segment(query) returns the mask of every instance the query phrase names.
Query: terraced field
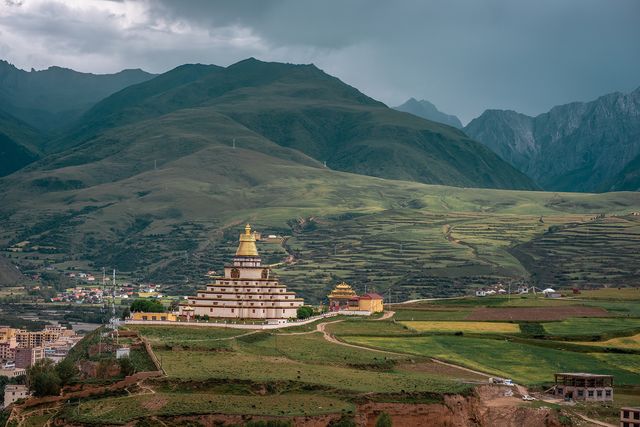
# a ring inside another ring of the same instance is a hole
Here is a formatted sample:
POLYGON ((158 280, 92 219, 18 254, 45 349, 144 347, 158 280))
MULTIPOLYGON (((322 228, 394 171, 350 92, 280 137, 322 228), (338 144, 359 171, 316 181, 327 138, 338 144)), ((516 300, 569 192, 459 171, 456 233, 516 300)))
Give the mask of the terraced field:
POLYGON ((512 252, 532 274, 532 278, 539 283, 551 283, 560 286, 572 285, 570 286, 631 285, 638 285, 638 278, 640 274, 640 265, 637 256, 640 245, 640 217, 634 216, 601 218, 595 221, 558 227, 515 248, 512 252))

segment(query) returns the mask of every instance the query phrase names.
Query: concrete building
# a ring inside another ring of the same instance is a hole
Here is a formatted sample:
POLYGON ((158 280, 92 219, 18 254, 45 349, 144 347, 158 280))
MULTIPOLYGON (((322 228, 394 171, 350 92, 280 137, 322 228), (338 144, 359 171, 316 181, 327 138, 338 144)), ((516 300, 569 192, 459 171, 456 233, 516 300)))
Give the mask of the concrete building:
POLYGON ((640 407, 623 407, 620 411, 620 427, 640 427, 640 407))
POLYGON ((4 395, 4 406, 6 407, 16 402, 17 400, 22 399, 29 397, 28 387, 24 385, 6 385, 4 395))
POLYGON ((244 233, 239 236, 239 244, 232 264, 224 266, 224 276, 214 278, 214 283, 208 284, 204 290, 199 290, 196 296, 189 297, 187 301, 181 304, 179 310, 181 317, 187 318, 191 316, 208 316, 212 318, 237 319, 285 319, 297 317, 297 309, 303 305, 303 300, 296 297, 295 292, 288 292, 286 286, 279 283, 269 268, 261 265, 261 259, 258 253, 256 243, 256 234, 251 232, 251 227, 247 223, 244 233))
POLYGON ((150 312, 134 312, 130 314, 130 319, 134 320, 138 320, 169 321, 173 322, 177 321, 177 317, 174 313, 150 312))
POLYGON ((0 376, 5 376, 9 378, 14 378, 22 375, 26 375, 26 369, 22 368, 6 368, 2 367, 4 368, 0 368, 0 376))
POLYGON ((613 401, 613 376, 585 373, 555 373, 555 380, 554 395, 566 400, 585 401, 613 401))
POLYGON ((41 347, 30 347, 28 348, 17 348, 16 351, 15 364, 16 368, 27 368, 33 365, 39 360, 44 359, 44 349, 41 347))

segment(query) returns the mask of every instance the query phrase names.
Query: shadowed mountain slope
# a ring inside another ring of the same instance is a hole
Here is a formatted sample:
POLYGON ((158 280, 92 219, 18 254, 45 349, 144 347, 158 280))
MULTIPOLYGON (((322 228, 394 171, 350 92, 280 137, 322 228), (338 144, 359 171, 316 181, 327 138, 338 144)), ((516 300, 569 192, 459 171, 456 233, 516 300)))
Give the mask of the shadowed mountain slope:
POLYGON ((254 59, 248 59, 228 67, 186 66, 173 70, 155 79, 126 89, 97 104, 81 118, 73 131, 51 143, 46 150, 61 151, 89 141, 107 129, 189 108, 204 108, 224 115, 276 143, 302 152, 333 169, 388 178, 462 186, 532 189, 537 188, 530 180, 484 147, 452 128, 393 110, 313 66, 261 62, 254 59))
POLYGON ((7 112, 37 129, 47 131, 61 128, 81 115, 87 109, 101 99, 130 85, 151 79, 155 76, 140 70, 126 70, 113 74, 99 75, 79 72, 61 67, 50 67, 45 70, 26 72, 5 61, 0 61, 0 110, 7 112))
POLYGON ((563 191, 609 191, 634 186, 623 184, 624 178, 617 175, 622 174, 628 177, 638 173, 638 162, 631 162, 640 155, 640 88, 628 94, 612 93, 586 103, 578 102, 555 107, 548 112, 532 118, 512 111, 488 110, 468 124, 464 130, 470 136, 486 145, 503 158, 535 180, 543 189, 563 191))
POLYGON ((414 98, 411 98, 401 105, 393 108, 399 111, 407 112, 426 119, 451 126, 461 130, 463 126, 458 117, 444 113, 438 110, 436 106, 427 100, 421 100, 419 101, 414 98))

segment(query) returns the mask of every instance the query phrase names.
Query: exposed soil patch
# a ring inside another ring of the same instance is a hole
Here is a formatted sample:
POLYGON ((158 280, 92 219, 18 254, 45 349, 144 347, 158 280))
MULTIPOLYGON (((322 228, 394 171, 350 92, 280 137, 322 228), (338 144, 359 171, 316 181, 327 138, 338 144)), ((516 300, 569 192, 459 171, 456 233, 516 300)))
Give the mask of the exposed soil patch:
POLYGON ((528 321, 548 321, 563 320, 574 317, 606 317, 610 315, 605 309, 598 307, 566 306, 560 307, 533 307, 511 308, 484 307, 475 309, 467 316, 466 320, 491 321, 495 320, 528 321))
POLYGON ((156 395, 154 398, 147 401, 142 404, 142 406, 146 409, 150 411, 156 411, 162 408, 168 403, 168 399, 161 397, 160 397, 156 395))

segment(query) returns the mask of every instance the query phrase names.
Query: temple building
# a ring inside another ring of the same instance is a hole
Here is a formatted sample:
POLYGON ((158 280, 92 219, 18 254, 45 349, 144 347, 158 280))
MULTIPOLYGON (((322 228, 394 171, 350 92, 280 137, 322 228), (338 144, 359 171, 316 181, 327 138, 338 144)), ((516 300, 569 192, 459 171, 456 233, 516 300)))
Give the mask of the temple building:
POLYGON ((358 296, 351 286, 344 282, 341 282, 334 288, 328 296, 329 302, 329 311, 366 311, 374 313, 383 311, 383 297, 376 293, 368 293, 361 296, 358 296))
POLYGON ((303 298, 296 298, 295 292, 288 292, 286 286, 279 283, 278 279, 274 277, 269 268, 261 265, 261 259, 258 253, 256 243, 256 233, 251 231, 251 227, 247 223, 244 233, 240 235, 238 247, 232 264, 224 266, 224 277, 213 277, 214 282, 207 285, 205 289, 198 291, 196 296, 190 297, 180 305, 179 311, 182 318, 188 318, 195 316, 208 316, 212 318, 239 319, 285 319, 297 317, 297 309, 303 305, 303 298))

